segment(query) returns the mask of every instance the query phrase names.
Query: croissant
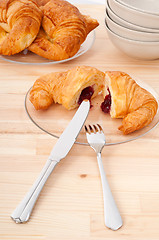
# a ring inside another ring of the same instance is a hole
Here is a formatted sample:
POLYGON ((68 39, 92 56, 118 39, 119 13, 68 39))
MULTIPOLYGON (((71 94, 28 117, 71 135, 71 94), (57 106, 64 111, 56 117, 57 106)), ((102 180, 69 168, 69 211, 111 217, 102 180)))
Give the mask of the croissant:
POLYGON ((42 16, 42 12, 37 4, 37 2, 33 0, 1 0, 0 3, 0 54, 7 55, 12 55, 18 53, 26 48, 33 42, 37 35, 38 34, 41 23, 42 16))
POLYGON ((42 22, 42 27, 40 30, 38 35, 32 44, 27 49, 45 58, 57 61, 70 58, 76 54, 80 48, 81 45, 85 40, 90 31, 96 28, 99 24, 97 20, 90 18, 92 17, 82 15, 77 8, 68 2, 63 0, 38 0, 38 3, 44 14, 42 22))
POLYGON ((48 74, 43 76, 36 80, 30 92, 30 100, 34 106, 36 110, 43 109, 47 109, 53 102, 61 104, 68 110, 73 109, 79 106, 81 102, 85 99, 91 99, 97 96, 99 92, 102 92, 104 88, 104 84, 105 74, 95 68, 87 66, 80 66, 64 72, 57 72, 48 74))
POLYGON ((151 93, 139 86, 128 74, 121 72, 115 71, 110 72, 106 72, 106 81, 108 89, 109 89, 104 101, 101 106, 104 112, 109 112, 110 109, 110 114, 112 118, 123 118, 122 124, 119 128, 124 134, 128 134, 135 131, 140 129, 148 125, 153 119, 158 109, 158 105, 156 100, 151 93))

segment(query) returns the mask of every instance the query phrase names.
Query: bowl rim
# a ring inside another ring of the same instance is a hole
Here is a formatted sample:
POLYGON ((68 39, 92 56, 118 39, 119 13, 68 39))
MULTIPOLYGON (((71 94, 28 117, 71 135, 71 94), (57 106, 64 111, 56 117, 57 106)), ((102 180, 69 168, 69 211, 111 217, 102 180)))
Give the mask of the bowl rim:
MULTIPOLYGON (((128 27, 123 26, 118 23, 117 23, 114 21, 113 20, 109 15, 106 9, 106 13, 105 20, 108 19, 108 21, 109 21, 116 26, 122 30, 122 29, 128 32, 140 35, 150 36, 154 37, 152 36, 159 36, 159 32, 146 32, 132 29, 126 28, 128 27)), ((150 42, 154 42, 156 41, 152 41, 150 42)))
POLYGON ((145 9, 143 9, 130 5, 127 3, 126 4, 124 0, 115 0, 118 2, 123 5, 127 7, 135 10, 139 12, 142 12, 147 14, 156 15, 158 16, 159 15, 159 11, 157 14, 157 12, 149 11, 145 9))
POLYGON ((148 41, 144 41, 134 40, 128 39, 124 37, 122 37, 112 31, 111 30, 107 25, 105 21, 104 20, 105 24, 106 30, 108 30, 108 32, 109 32, 116 37, 127 42, 138 45, 143 45, 141 46, 145 45, 147 46, 151 45, 149 46, 154 45, 152 46, 156 45, 154 46, 159 46, 159 41, 150 41, 152 42, 148 41))
POLYGON ((128 26, 133 27, 133 30, 136 26, 138 29, 142 29, 142 31, 147 32, 147 31, 155 33, 159 33, 159 29, 149 28, 134 24, 127 21, 126 21, 114 13, 112 9, 111 9, 109 5, 108 0, 106 0, 106 8, 105 8, 109 15, 109 11, 111 15, 112 14, 114 17, 115 18, 127 25, 130 25, 128 26))
POLYGON ((110 3, 108 2, 111 2, 115 4, 116 4, 117 7, 121 8, 126 11, 127 11, 132 14, 135 14, 136 16, 145 17, 143 18, 147 18, 151 19, 149 18, 156 20, 156 21, 159 20, 159 15, 154 15, 143 12, 140 12, 134 9, 130 8, 123 4, 121 4, 116 0, 107 0, 108 4, 110 3))

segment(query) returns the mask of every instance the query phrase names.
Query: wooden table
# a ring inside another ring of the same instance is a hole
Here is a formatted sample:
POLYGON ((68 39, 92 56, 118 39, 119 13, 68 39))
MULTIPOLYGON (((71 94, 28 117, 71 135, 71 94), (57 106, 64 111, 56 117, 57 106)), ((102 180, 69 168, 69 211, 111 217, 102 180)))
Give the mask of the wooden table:
POLYGON ((39 129, 31 122, 26 113, 24 107, 24 98, 27 91, 39 76, 48 72, 66 70, 78 65, 88 65, 96 67, 102 71, 109 70, 118 70, 132 73, 150 85, 159 93, 159 60, 153 61, 142 61, 129 58, 115 48, 108 38, 104 25, 104 5, 96 5, 88 6, 80 5, 80 10, 84 13, 89 14, 98 20, 100 24, 96 31, 96 40, 92 48, 88 52, 76 59, 62 64, 38 66, 23 65, 15 64, 0 60, 0 132, 0 239, 7 239, 11 240, 38 239, 72 240, 76 239, 89 240, 121 239, 150 240, 159 239, 159 126, 143 137, 135 141, 120 145, 104 147, 103 152, 104 166, 107 173, 108 180, 120 211, 123 219, 123 227, 119 230, 114 232, 108 229, 104 226, 102 191, 97 163, 94 152, 90 147, 82 146, 75 144, 65 160, 61 161, 52 174, 46 184, 40 196, 34 209, 29 222, 25 224, 16 224, 10 219, 10 215, 17 205, 22 199, 33 183, 43 166, 52 148, 57 140, 39 129))

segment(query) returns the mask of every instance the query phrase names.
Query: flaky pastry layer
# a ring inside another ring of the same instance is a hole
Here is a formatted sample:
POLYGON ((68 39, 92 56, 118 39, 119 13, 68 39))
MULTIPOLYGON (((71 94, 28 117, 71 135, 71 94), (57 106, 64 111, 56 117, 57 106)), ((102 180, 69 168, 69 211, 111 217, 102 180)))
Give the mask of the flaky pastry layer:
POLYGON ((95 68, 87 66, 80 66, 64 72, 57 72, 48 74, 43 76, 36 80, 30 93, 30 100, 33 104, 36 109, 47 109, 53 102, 61 104, 68 110, 73 109, 79 106, 78 102, 81 94, 84 89, 91 86, 94 92, 92 98, 96 97, 99 92, 103 91, 104 87, 104 80, 105 76, 103 72, 100 71, 95 68))
POLYGON ((75 55, 79 50, 81 45, 85 40, 88 34, 100 24, 96 20, 91 18, 92 17, 86 16, 81 14, 77 7, 66 1, 62 0, 39 0, 38 2, 43 12, 42 26, 38 35, 34 41, 29 47, 28 49, 33 52, 39 55, 48 59, 57 61, 67 59, 75 55))
POLYGON ((151 93, 146 90, 140 86, 127 74, 123 72, 115 71, 106 72, 106 81, 110 91, 111 95, 111 109, 110 114, 112 118, 123 118, 122 124, 119 128, 124 134, 128 134, 135 131, 140 129, 148 125, 153 119, 156 114, 158 108, 158 104, 156 100, 151 93))
POLYGON ((122 72, 116 71, 106 72, 104 73, 93 67, 85 66, 79 66, 70 70, 62 72, 56 72, 45 75, 36 80, 34 84, 30 93, 30 100, 34 106, 37 110, 42 109, 47 109, 51 104, 55 103, 62 104, 66 109, 70 110, 75 108, 79 106, 80 102, 79 100, 84 90, 89 89, 90 88, 93 94, 90 98, 91 99, 102 93, 104 97, 110 92, 111 97, 110 108, 110 114, 112 118, 123 118, 122 124, 119 128, 124 134, 128 134, 144 127, 151 123, 153 119, 156 114, 158 108, 158 104, 156 100, 152 94, 138 85, 128 74, 122 72))
POLYGON ((26 48, 33 42, 37 35, 39 31, 41 23, 42 17, 42 12, 37 4, 38 3, 34 0, 1 0, 0 3, 0 54, 7 55, 12 55, 20 52, 26 48))

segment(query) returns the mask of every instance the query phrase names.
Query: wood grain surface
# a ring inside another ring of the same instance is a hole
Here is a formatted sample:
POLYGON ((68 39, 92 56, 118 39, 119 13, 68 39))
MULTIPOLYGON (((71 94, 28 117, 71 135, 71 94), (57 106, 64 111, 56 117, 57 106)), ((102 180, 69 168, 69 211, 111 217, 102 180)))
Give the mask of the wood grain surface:
POLYGON ((123 219, 123 227, 117 231, 111 231, 104 226, 102 190, 98 168, 95 154, 90 147, 75 144, 66 158, 60 162, 50 177, 41 193, 36 205, 33 211, 29 222, 25 224, 16 224, 10 219, 10 215, 32 185, 44 165, 47 158, 52 148, 57 140, 39 129, 31 122, 26 113, 24 107, 24 100, 26 92, 40 75, 55 71, 59 71, 66 70, 78 65, 88 65, 96 67, 102 71, 109 70, 118 70, 131 73, 150 85, 159 93, 159 60, 153 61, 142 61, 130 58, 122 53, 114 47, 108 38, 104 25, 104 17, 105 9, 104 5, 91 6, 83 5, 78 6, 82 12, 90 15, 98 20, 100 24, 96 31, 96 39, 94 45, 88 52, 76 59, 62 64, 37 66, 39 65, 22 65, 7 62, 1 59, 0 62, 0 93, 0 239, 17 240, 38 239, 73 240, 77 239, 86 240, 128 240, 155 240, 159 239, 159 126, 152 131, 140 139, 124 144, 113 146, 108 146, 103 149, 103 162, 112 191, 123 219))

